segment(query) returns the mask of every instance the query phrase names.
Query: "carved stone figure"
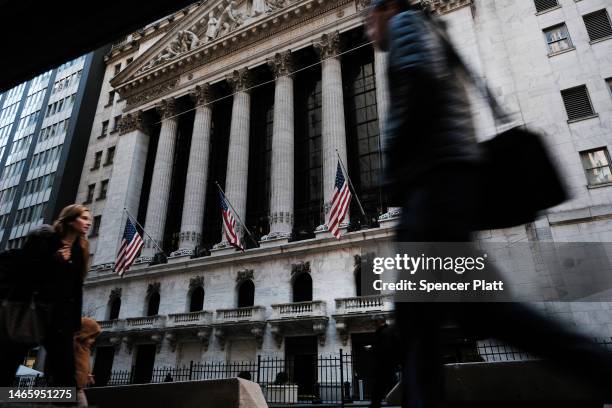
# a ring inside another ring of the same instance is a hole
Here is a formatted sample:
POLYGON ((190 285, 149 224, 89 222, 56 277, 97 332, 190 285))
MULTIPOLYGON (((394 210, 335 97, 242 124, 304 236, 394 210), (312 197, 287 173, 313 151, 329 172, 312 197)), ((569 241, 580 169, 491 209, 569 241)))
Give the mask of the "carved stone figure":
POLYGON ((219 26, 218 28, 219 21, 218 19, 214 17, 214 13, 211 11, 209 14, 208 18, 206 36, 207 41, 211 41, 215 39, 218 33, 219 26))
POLYGON ((236 1, 231 0, 226 7, 222 13, 219 19, 219 34, 222 35, 226 34, 230 32, 243 23, 242 15, 237 11, 236 6, 236 1))
POLYGON ((285 7, 287 5, 288 1, 289 0, 268 0, 267 2, 268 8, 269 6, 270 11, 275 11, 285 7))
POLYGON ((178 32, 176 40, 175 40, 178 44, 178 49, 180 53, 191 51, 199 45, 199 39, 196 34, 188 30, 182 30, 178 32))
POLYGON ((266 1, 267 0, 252 0, 251 15, 253 17, 258 16, 262 14, 265 14, 269 9, 268 5, 266 1))

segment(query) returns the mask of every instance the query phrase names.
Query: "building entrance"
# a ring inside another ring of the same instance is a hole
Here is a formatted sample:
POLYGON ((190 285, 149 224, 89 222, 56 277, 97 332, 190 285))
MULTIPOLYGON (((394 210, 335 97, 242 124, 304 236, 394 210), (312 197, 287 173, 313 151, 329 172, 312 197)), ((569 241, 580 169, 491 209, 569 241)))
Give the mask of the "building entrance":
POLYGON ((285 356, 288 367, 289 381, 298 385, 298 400, 312 400, 315 395, 315 385, 317 381, 317 340, 316 336, 305 336, 301 337, 285 337, 285 356))
POLYGON ((134 375, 133 382, 137 384, 150 382, 152 377, 156 351, 156 344, 144 344, 137 346, 136 355, 136 360, 134 370, 134 375))
POLYGON ((107 386, 111 374, 115 350, 114 347, 98 347, 96 350, 96 356, 94 365, 93 369, 93 373, 95 382, 95 386, 107 386))

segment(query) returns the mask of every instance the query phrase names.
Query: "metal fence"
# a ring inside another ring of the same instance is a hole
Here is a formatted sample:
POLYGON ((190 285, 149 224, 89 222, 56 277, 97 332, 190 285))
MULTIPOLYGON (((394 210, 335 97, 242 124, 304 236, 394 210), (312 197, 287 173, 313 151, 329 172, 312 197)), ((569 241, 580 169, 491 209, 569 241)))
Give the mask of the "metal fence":
MULTIPOLYGON (((188 365, 172 367, 155 367, 145 382, 152 383, 159 383, 167 381, 190 381, 239 377, 249 379, 260 384, 267 401, 271 403, 293 403, 302 402, 325 403, 337 403, 356 398, 364 399, 363 391, 359 393, 359 379, 353 378, 353 356, 340 350, 338 354, 326 356, 302 356, 293 359, 271 358, 259 356, 255 362, 206 362, 200 363, 192 362, 188 365)), ((112 371, 107 386, 135 384, 135 366, 128 370, 112 371)))

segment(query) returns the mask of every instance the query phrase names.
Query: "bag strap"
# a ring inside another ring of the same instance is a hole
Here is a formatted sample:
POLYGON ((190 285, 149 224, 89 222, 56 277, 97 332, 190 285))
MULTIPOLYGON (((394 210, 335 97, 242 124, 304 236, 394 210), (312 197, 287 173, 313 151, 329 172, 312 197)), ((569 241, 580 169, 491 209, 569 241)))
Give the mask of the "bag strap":
POLYGON ((454 62, 461 70, 478 91, 486 98, 496 120, 502 123, 509 123, 511 120, 509 115, 504 110, 498 102, 491 90, 485 82, 479 76, 475 75, 459 54, 444 29, 439 26, 436 22, 425 19, 432 29, 438 35, 445 47, 452 62, 454 62))

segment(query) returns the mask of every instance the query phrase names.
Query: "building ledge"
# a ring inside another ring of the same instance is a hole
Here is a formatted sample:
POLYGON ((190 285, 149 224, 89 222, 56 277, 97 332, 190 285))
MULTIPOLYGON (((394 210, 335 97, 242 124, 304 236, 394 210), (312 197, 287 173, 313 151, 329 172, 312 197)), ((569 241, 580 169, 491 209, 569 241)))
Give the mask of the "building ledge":
POLYGON ((568 120, 567 123, 570 124, 579 122, 595 118, 599 117, 599 115, 597 113, 589 116, 568 120))
POLYGON ((186 259, 166 264, 161 264, 150 266, 148 264, 132 265, 128 272, 121 277, 112 273, 112 264, 103 264, 104 268, 98 269, 99 265, 95 265, 86 280, 85 285, 90 286, 102 285, 118 280, 122 281, 165 275, 169 273, 185 273, 191 271, 199 271, 214 266, 234 265, 246 260, 250 262, 269 259, 273 257, 284 257, 288 258, 298 256, 313 251, 332 250, 352 248, 357 248, 365 242, 380 241, 392 241, 395 235, 393 226, 387 226, 352 232, 345 234, 339 240, 333 237, 315 238, 274 246, 249 249, 243 252, 234 252, 226 254, 217 254, 200 258, 186 259))
POLYGON ((574 47, 570 47, 570 48, 559 51, 549 53, 548 56, 549 58, 553 57, 570 52, 574 51, 577 49, 574 47))

